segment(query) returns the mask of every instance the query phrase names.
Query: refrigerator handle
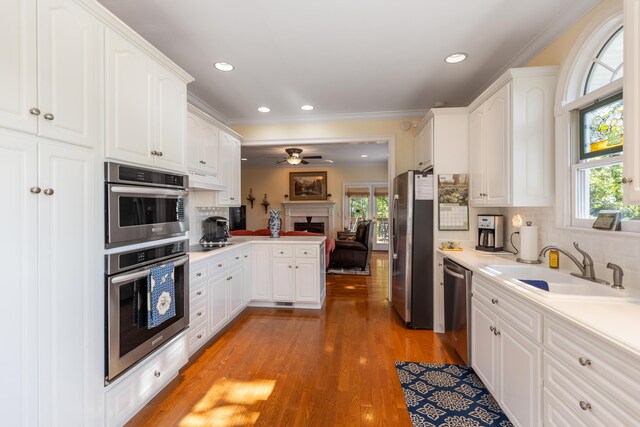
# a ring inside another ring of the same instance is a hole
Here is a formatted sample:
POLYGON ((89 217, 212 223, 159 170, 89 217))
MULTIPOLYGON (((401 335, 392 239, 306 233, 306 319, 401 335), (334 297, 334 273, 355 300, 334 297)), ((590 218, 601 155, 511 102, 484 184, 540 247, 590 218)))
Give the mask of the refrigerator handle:
POLYGON ((399 198, 399 195, 395 194, 393 198, 393 204, 392 235, 392 241, 393 259, 397 259, 398 255, 397 246, 397 220, 398 210, 397 206, 399 198))

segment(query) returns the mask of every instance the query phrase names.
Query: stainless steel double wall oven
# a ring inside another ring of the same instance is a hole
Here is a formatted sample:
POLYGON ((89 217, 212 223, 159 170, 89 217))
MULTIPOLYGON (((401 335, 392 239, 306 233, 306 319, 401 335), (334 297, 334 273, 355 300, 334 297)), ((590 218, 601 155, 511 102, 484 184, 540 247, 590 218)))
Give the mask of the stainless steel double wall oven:
POLYGON ((187 209, 188 191, 188 179, 186 175, 115 163, 107 162, 105 168, 105 248, 110 249, 105 256, 105 352, 105 385, 160 347, 188 326, 189 312, 188 300, 189 282, 188 241, 185 236, 188 229, 187 209), (154 327, 147 327, 147 283, 152 268, 171 262, 174 264, 175 316, 154 327), (185 239, 174 239, 182 235, 185 239))

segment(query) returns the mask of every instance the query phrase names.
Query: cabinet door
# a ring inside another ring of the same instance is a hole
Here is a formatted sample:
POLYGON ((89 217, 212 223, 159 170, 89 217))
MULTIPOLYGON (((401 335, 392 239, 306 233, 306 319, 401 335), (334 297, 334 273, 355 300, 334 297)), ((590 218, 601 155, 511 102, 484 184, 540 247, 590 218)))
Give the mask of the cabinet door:
POLYGON ((295 261, 295 300, 302 302, 319 302, 319 275, 318 260, 301 259, 295 261))
POLYGON ((243 271, 242 273, 243 289, 244 305, 246 305, 251 301, 251 297, 252 289, 251 291, 252 277, 252 257, 250 248, 243 251, 243 271))
POLYGON ((252 261, 252 299, 254 300, 269 301, 272 299, 271 278, 271 267, 270 246, 265 245, 258 246, 256 245, 251 248, 252 261))
POLYGON ((157 130, 155 148, 160 154, 154 159, 157 166, 169 169, 181 171, 185 170, 186 165, 185 154, 185 129, 186 107, 186 84, 172 73, 160 65, 156 65, 157 87, 157 130))
POLYGON ((210 309, 209 316, 210 322, 211 336, 218 332, 227 322, 228 316, 227 291, 228 275, 222 275, 215 278, 209 279, 207 284, 209 293, 210 309))
POLYGON ((202 142, 202 131, 203 121, 199 117, 188 111, 186 121, 186 157, 187 167, 192 170, 200 170, 202 166, 202 159, 200 151, 202 142))
POLYGON ((43 195, 30 192, 30 188, 37 187, 37 146, 35 138, 27 135, 1 132, 0 137, 0 180, 7 184, 2 187, 2 197, 4 209, 0 209, 0 223, 5 224, 2 234, 4 243, 0 248, 0 269, 2 273, 2 293, 6 303, 0 311, 0 321, 4 326, 2 336, 3 349, 0 353, 0 385, 0 410, 3 424, 10 426, 38 426, 38 412, 34 409, 38 388, 38 346, 37 273, 37 244, 38 240, 37 217, 38 200, 43 195))
POLYGON ((96 305, 100 300, 103 275, 97 271, 95 220, 100 217, 96 204, 95 158, 92 151, 83 148, 39 143, 39 182, 43 191, 39 199, 38 222, 38 263, 39 267, 38 288, 39 342, 39 394, 40 424, 60 426, 81 425, 94 425, 94 390, 95 373, 90 362, 103 356, 98 350, 102 341, 99 330, 91 326, 100 322, 96 312, 96 305), (49 189, 53 194, 46 195, 49 189))
POLYGON ((511 140, 511 125, 510 100, 511 86, 509 82, 499 90, 485 102, 486 108, 484 150, 484 165, 486 205, 503 206, 510 203, 510 176, 511 152, 510 148, 511 140))
POLYGON ((422 170, 433 165, 433 130, 434 122, 432 117, 425 125, 424 129, 422 131, 423 136, 421 139, 421 143, 422 147, 420 151, 421 153, 421 158, 418 164, 418 169, 422 170))
POLYGON ((624 163, 623 168, 625 177, 629 182, 623 184, 625 203, 640 204, 640 0, 624 0, 624 7, 624 114, 625 130, 624 163))
POLYGON ((273 300, 279 302, 290 302, 294 301, 294 288, 293 259, 289 258, 277 259, 275 257, 272 263, 273 267, 272 274, 273 300))
POLYGON ((501 322, 499 326, 499 333, 497 341, 498 346, 499 374, 499 392, 497 396, 502 408, 515 425, 536 426, 540 424, 542 385, 541 375, 542 353, 541 348, 505 322, 501 322))
POLYGON ((243 290, 243 267, 240 266, 230 271, 228 283, 229 289, 229 306, 230 318, 234 318, 244 307, 243 290))
POLYGON ((99 41, 98 31, 100 27, 99 21, 74 1, 64 0, 38 0, 38 105, 42 113, 39 119, 39 135, 88 147, 96 147, 100 136, 98 121, 104 115, 97 98, 100 92, 99 71, 99 60, 102 53, 102 47, 99 41))
POLYGON ((414 165, 415 169, 420 170, 423 163, 423 154, 424 146, 423 142, 424 138, 424 128, 414 137, 414 165))
POLYGON ((217 175, 218 169, 219 129, 212 124, 203 121, 203 124, 201 138, 200 155, 202 162, 200 170, 208 174, 217 175))
POLYGON ((151 154, 155 146, 154 125, 156 108, 155 103, 155 63, 135 46, 108 28, 105 32, 106 58, 106 141, 105 145, 107 157, 143 164, 153 165, 156 157, 151 154))
POLYGON ((218 205, 229 206, 231 194, 231 181, 233 149, 233 143, 230 135, 220 130, 219 135, 219 155, 218 182, 226 188, 218 192, 218 205))
POLYGON ((469 160, 470 176, 470 205, 475 206, 484 204, 484 167, 485 115, 484 104, 478 107, 470 114, 469 121, 469 141, 470 145, 469 150, 470 156, 469 160))
POLYGON ((241 180, 241 144, 239 140, 232 137, 231 140, 230 158, 228 160, 230 163, 230 172, 229 195, 229 202, 230 206, 240 206, 241 200, 240 192, 241 180))
POLYGON ((36 26, 36 0, 3 0, 0 4, 0 58, 2 58, 2 78, 0 78, 0 126, 28 132, 35 134, 37 130, 38 118, 30 113, 30 109, 38 107, 37 103, 36 26))
POLYGON ((495 395, 497 383, 497 379, 498 355, 496 347, 496 334, 495 336, 492 328, 497 327, 497 316, 476 299, 472 299, 472 366, 487 388, 491 393, 495 395))

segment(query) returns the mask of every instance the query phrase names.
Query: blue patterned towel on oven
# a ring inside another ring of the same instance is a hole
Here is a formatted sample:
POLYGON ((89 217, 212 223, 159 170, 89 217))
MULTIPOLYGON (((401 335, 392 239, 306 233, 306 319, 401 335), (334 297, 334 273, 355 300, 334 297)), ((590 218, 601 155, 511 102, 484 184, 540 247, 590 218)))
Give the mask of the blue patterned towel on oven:
POLYGON ((176 315, 175 304, 175 270, 173 262, 151 268, 151 272, 147 279, 147 301, 148 309, 147 328, 151 329, 157 326, 176 315))

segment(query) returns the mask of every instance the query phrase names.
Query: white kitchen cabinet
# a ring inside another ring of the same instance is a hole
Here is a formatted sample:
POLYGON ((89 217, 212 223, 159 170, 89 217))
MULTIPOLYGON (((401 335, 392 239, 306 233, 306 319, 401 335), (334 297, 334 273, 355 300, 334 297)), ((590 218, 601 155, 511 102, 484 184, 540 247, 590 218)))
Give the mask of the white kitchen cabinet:
POLYGON ((95 370, 103 353, 100 348, 102 330, 95 315, 101 292, 87 283, 97 283, 102 274, 97 273, 95 219, 98 215, 94 158, 92 151, 79 147, 41 140, 34 136, 3 130, 0 134, 0 176, 11 183, 3 193, 4 203, 12 209, 3 209, 0 218, 8 225, 5 237, 12 243, 0 254, 0 267, 3 272, 3 283, 12 283, 3 287, 4 296, 12 300, 0 313, 0 320, 12 325, 3 336, 3 344, 12 351, 1 352, 0 359, 5 367, 0 375, 3 388, 0 410, 4 415, 4 422, 11 425, 96 425, 97 419, 95 392, 99 385, 101 376, 95 370))
POLYGON ((293 258, 275 258, 274 256, 272 263, 272 275, 271 279, 272 287, 272 297, 275 302, 293 302, 295 299, 295 293, 294 284, 295 279, 293 266, 294 262, 293 258))
POLYGON ((414 140, 414 157, 415 163, 414 168, 417 170, 423 170, 426 168, 433 166, 433 129, 434 125, 433 116, 429 117, 418 126, 418 131, 414 140))
POLYGON ((234 318, 243 310, 245 306, 243 292, 243 265, 239 265, 236 267, 231 269, 227 278, 229 290, 228 292, 229 298, 229 312, 230 318, 234 318))
POLYGON ((190 171, 198 171, 217 178, 218 164, 219 128, 202 117, 203 113, 189 105, 187 116, 187 165, 190 171))
POLYGON ((247 248, 242 251, 243 263, 242 279, 243 287, 243 292, 244 304, 245 306, 251 301, 252 295, 252 252, 250 248, 247 248))
POLYGON ((317 260, 297 258, 295 262, 294 279, 296 285, 295 290, 295 299, 296 301, 313 303, 318 301, 320 297, 320 288, 316 279, 319 275, 318 271, 319 267, 317 260))
POLYGON ((99 139, 99 119, 103 111, 99 103, 100 85, 99 60, 101 52, 99 33, 102 24, 73 0, 12 0, 3 2, 0 8, 0 49, 3 59, 3 78, 0 82, 0 126, 23 131, 66 142, 93 148, 99 139))
POLYGON ((470 202, 472 206, 551 206, 554 200, 553 163, 554 141, 553 108, 557 67, 530 67, 519 69, 511 69, 501 77, 470 105, 469 129, 470 153, 470 202))
POLYGON ((151 166, 157 166, 173 170, 185 170, 186 83, 159 64, 130 41, 114 31, 107 29, 105 34, 106 58, 106 157, 151 166))
POLYGON ((251 262, 253 274, 252 281, 252 291, 251 293, 253 301, 269 301, 272 299, 271 278, 271 247, 267 245, 254 245, 251 249, 251 262))
POLYGON ((228 280, 226 275, 221 275, 216 277, 209 279, 207 284, 210 301, 210 307, 209 314, 211 335, 213 335, 219 331, 226 324, 229 317, 227 298, 227 284, 228 280))
POLYGON ((241 180, 240 175, 240 141, 236 138, 224 131, 219 131, 219 182, 224 186, 223 190, 218 192, 218 206, 240 206, 241 202, 240 189, 240 184, 241 180))
POLYGON ((533 426, 541 425, 542 376, 541 315, 530 307, 499 291, 488 282, 474 277, 473 282, 472 313, 472 366, 514 425, 533 426))
POLYGON ((625 135, 624 156, 624 163, 623 167, 624 173, 623 187, 624 191, 624 202, 630 204, 640 204, 640 0, 624 0, 624 74, 623 78, 624 98, 624 131, 625 135))

